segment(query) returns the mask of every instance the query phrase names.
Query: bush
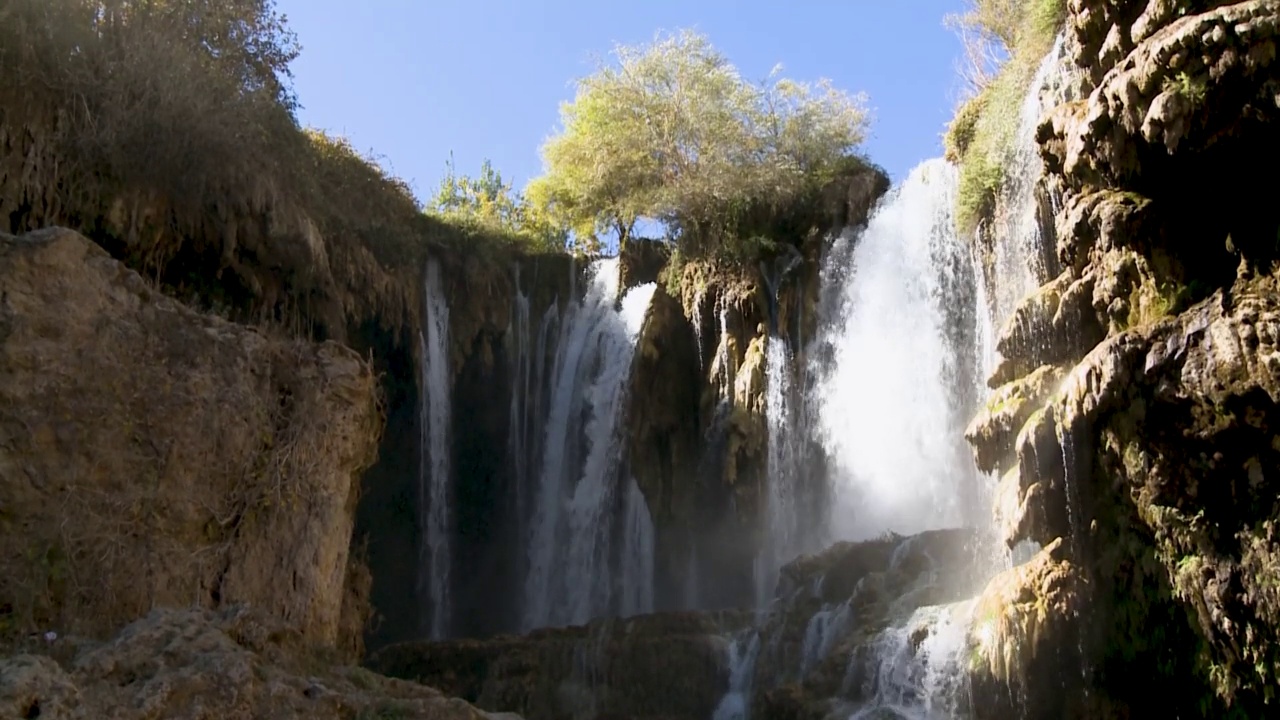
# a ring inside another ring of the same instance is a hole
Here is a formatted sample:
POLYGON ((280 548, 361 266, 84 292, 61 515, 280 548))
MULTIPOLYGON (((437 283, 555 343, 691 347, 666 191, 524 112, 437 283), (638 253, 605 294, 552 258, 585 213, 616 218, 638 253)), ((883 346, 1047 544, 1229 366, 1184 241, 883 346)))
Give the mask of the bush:
POLYGON ((326 336, 350 317, 398 324, 415 315, 416 277, 428 248, 444 246, 482 253, 503 253, 512 244, 503 233, 428 218, 408 187, 344 141, 298 127, 288 67, 298 48, 270 0, 11 0, 0 7, 0 216, 11 233, 56 224, 76 228, 177 295, 206 307, 225 306, 236 320, 288 322, 313 335, 326 336))
POLYGON ((971 67, 967 73, 973 93, 959 108, 943 141, 948 159, 960 163, 960 187, 957 211, 957 222, 962 232, 972 232, 981 217, 991 212, 1004 180, 1003 169, 1008 160, 1018 127, 1020 109, 1040 62, 1049 51, 1065 18, 1065 0, 972 0, 968 13, 948 19, 962 33, 971 67), (993 63, 998 63, 998 71, 993 70, 993 63))

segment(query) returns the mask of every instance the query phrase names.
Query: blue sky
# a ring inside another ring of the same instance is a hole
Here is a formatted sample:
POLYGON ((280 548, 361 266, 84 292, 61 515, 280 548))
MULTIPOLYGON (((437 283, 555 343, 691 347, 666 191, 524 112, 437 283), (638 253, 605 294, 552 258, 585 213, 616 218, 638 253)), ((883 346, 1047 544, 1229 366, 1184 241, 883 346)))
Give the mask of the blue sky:
POLYGON ((747 77, 763 78, 774 64, 783 63, 785 76, 807 81, 826 76, 846 91, 867 93, 874 120, 864 151, 898 180, 920 161, 941 154, 941 135, 961 88, 955 67, 961 49, 957 37, 942 25, 945 14, 962 10, 963 0, 793 0, 789 3, 721 0, 362 0, 276 0, 304 48, 294 67, 302 123, 347 136, 359 150, 373 151, 383 166, 411 183, 420 198, 432 192, 452 150, 459 173, 475 174, 486 157, 518 188, 542 170, 537 148, 557 128, 559 103, 573 96, 572 80, 591 71, 593 57, 606 56, 616 42, 632 44, 650 41, 657 31, 691 27, 704 33, 747 77))

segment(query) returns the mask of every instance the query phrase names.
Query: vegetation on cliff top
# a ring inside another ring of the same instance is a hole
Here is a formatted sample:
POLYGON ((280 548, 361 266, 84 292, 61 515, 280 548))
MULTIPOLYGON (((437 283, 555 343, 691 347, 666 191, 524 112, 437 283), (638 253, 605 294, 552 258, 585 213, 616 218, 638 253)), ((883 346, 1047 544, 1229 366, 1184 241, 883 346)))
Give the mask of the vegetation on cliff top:
POLYGON ((982 217, 990 214, 1004 181, 1005 169, 1017 130, 1021 105, 1041 60, 1051 48, 1066 15, 1066 0, 972 0, 968 12, 948 19, 960 33, 966 48, 966 76, 971 95, 958 109, 947 131, 944 143, 947 158, 961 167, 957 219, 961 232, 972 232, 982 217))
POLYGON ((578 81, 576 97, 561 107, 563 129, 542 147, 547 172, 529 185, 528 196, 552 221, 572 229, 581 246, 596 247, 602 235, 615 234, 624 248, 641 220, 656 220, 686 257, 741 255, 754 260, 755 225, 761 215, 775 215, 815 199, 817 191, 847 168, 851 154, 862 141, 867 118, 862 98, 838 90, 825 80, 810 85, 782 78, 777 67, 763 83, 748 82, 701 34, 684 31, 660 37, 647 46, 618 46, 614 64, 601 64, 593 74, 578 81))
POLYGON ((14 0, 0 10, 0 206, 1 229, 16 232, 57 224, 77 228, 184 299, 228 310, 242 320, 288 322, 305 334, 331 335, 350 318, 375 318, 394 327, 413 315, 413 290, 422 259, 432 247, 477 253, 496 262, 529 240, 526 234, 427 213, 408 187, 342 139, 298 126, 288 67, 299 47, 271 0, 14 0))
POLYGON ((510 237, 527 249, 544 252, 564 252, 569 240, 569 229, 552 221, 540 207, 530 203, 524 194, 514 191, 487 159, 483 164, 478 178, 457 174, 451 157, 446 167, 446 173, 427 205, 429 211, 462 227, 472 228, 490 235, 510 237))

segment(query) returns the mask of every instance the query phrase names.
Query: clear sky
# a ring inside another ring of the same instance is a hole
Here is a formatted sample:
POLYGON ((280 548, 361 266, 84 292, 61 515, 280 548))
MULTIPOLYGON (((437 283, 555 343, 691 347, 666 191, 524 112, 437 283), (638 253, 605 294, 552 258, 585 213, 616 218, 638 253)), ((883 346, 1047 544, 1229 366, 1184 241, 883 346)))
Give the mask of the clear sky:
POLYGON ((958 38, 942 24, 945 14, 962 10, 963 0, 738 0, 306 0, 276 0, 304 48, 294 67, 302 123, 347 136, 360 151, 373 151, 383 166, 411 183, 420 198, 432 192, 452 150, 459 173, 475 174, 486 157, 519 189, 542 169, 537 148, 557 128, 559 103, 573 96, 572 80, 591 72, 593 57, 606 56, 615 43, 635 44, 651 40, 657 31, 689 27, 702 32, 749 78, 764 78, 775 63, 783 64, 785 76, 805 81, 826 77, 845 90, 866 93, 874 119, 864 151, 898 181, 919 161, 941 154, 941 135, 954 107, 960 85, 956 70, 960 49, 958 38))

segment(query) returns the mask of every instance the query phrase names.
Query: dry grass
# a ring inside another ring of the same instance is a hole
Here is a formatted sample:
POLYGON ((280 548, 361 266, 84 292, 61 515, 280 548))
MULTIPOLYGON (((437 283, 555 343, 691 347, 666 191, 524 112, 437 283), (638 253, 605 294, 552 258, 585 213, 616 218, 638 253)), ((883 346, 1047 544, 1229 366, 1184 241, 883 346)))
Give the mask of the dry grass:
MULTIPOLYGON (((282 324, 301 336, 342 337, 351 321, 375 319, 385 327, 403 327, 416 321, 416 281, 427 253, 444 248, 485 255, 504 265, 517 241, 482 228, 461 228, 427 218, 407 186, 343 140, 300 129, 279 89, 246 79, 243 68, 213 61, 186 26, 154 20, 142 22, 142 11, 126 10, 121 21, 105 22, 98 0, 11 0, 0 12, 0 230, 19 232, 57 224, 80 230, 175 295, 206 308, 222 307, 237 321, 282 324)), ((208 6, 232 13, 256 0, 208 6)), ((125 8, 147 7, 147 0, 124 0, 125 8)), ((207 3, 182 0, 199 8, 207 3)))
POLYGON ((962 232, 973 232, 980 219, 991 212, 1004 181, 1004 171, 1017 130, 1020 107, 1041 60, 1049 51, 1065 17, 1066 0, 973 0, 969 12, 950 21, 959 30, 967 48, 968 68, 965 75, 972 93, 957 110, 944 141, 948 158, 961 166, 957 221, 962 232))

